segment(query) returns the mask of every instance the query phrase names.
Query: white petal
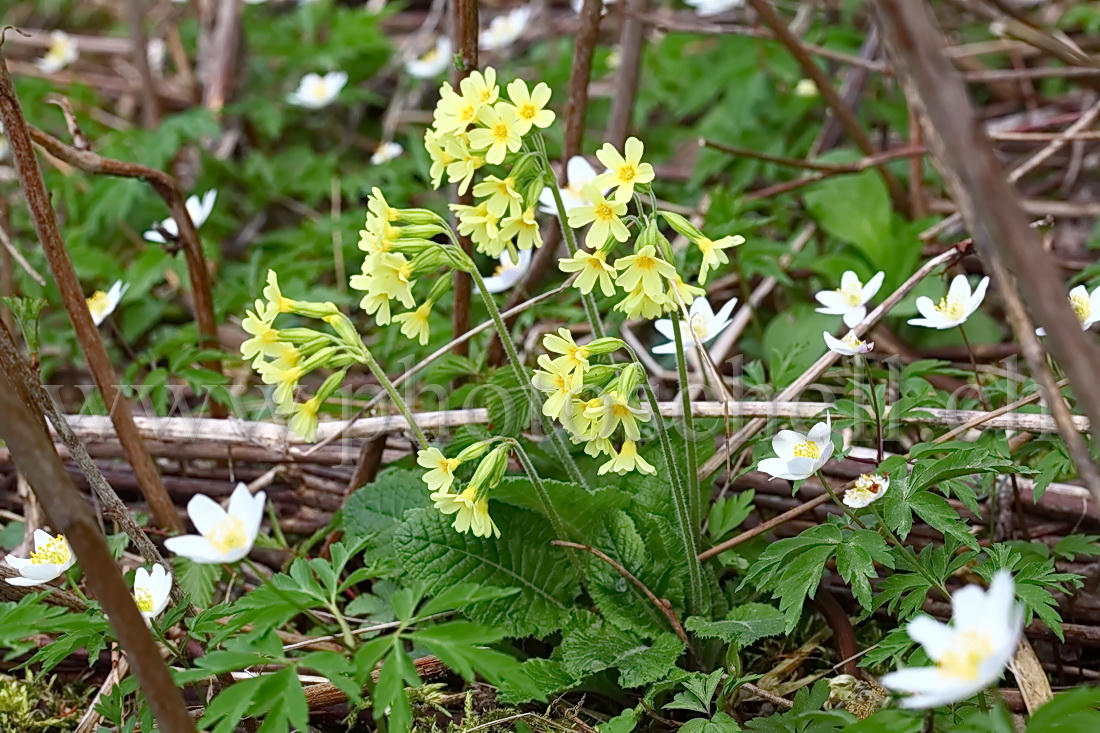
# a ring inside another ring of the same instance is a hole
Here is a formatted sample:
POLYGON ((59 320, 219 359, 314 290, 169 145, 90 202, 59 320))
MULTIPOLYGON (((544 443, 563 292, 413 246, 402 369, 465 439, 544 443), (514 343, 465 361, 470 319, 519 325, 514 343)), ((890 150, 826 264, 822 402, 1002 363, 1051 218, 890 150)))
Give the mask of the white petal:
POLYGON ((701 317, 708 326, 714 321, 714 312, 707 298, 703 296, 695 298, 689 309, 689 316, 693 318, 696 317, 701 317))
POLYGON ((951 599, 954 628, 961 631, 970 630, 985 630, 992 619, 987 617, 986 596, 984 589, 977 585, 968 585, 952 593, 951 599))
POLYGON ((930 659, 937 662, 954 641, 954 633, 948 626, 927 615, 921 615, 911 620, 906 627, 906 632, 911 638, 922 646, 930 659))
POLYGON ((194 562, 202 564, 216 564, 228 561, 210 542, 203 537, 196 535, 185 535, 165 540, 165 548, 169 551, 187 558, 194 562))
POLYGON ((926 296, 921 296, 915 299, 915 305, 919 313, 927 319, 937 319, 942 318, 942 314, 936 309, 935 304, 932 299, 926 296))
POLYGON ((947 294, 949 299, 955 299, 964 304, 968 303, 971 297, 971 288, 966 275, 961 274, 956 276, 951 283, 947 294))
POLYGON ((970 298, 966 313, 967 319, 979 307, 984 299, 989 282, 989 277, 985 276, 979 282, 970 298))
POLYGON ((51 563, 42 563, 40 564, 31 564, 20 570, 20 575, 26 578, 39 583, 50 581, 60 576, 63 572, 59 566, 51 563))
POLYGON ((850 288, 862 287, 857 274, 851 270, 847 270, 842 274, 841 283, 841 290, 847 290, 850 288))
POLYGON ((830 439, 820 444, 821 455, 814 464, 814 471, 818 470, 828 462, 834 451, 834 444, 830 439))
MULTIPOLYGON (((733 298, 723 305, 715 315, 715 320, 719 322, 729 321, 733 311, 738 302, 738 298, 733 298)), ((1098 293, 1100 293, 1100 288, 1098 288, 1098 293)), ((724 325, 720 327, 724 328, 724 325)))
POLYGON ((850 328, 855 328, 864 318, 867 312, 866 307, 861 305, 852 308, 845 313, 843 317, 843 322, 850 328))
POLYGON ((832 351, 842 355, 854 355, 855 352, 851 349, 842 341, 834 337, 829 332, 823 332, 823 338, 828 348, 832 351))
POLYGON ((772 448, 778 457, 785 461, 789 461, 793 456, 795 447, 801 443, 806 441, 806 436, 797 432, 790 430, 781 430, 772 438, 772 448))
POLYGON ((878 271, 863 287, 862 295, 864 305, 873 298, 881 288, 884 278, 884 272, 878 271))
POLYGON ((655 329, 661 334, 670 340, 674 340, 675 336, 673 328, 673 323, 671 319, 659 319, 654 322, 655 329))
POLYGON ((257 536, 264 514, 266 503, 266 493, 263 491, 258 491, 252 498, 251 504, 245 508, 245 514, 241 516, 245 529, 249 547, 245 550, 245 554, 249 551, 257 536))
POLYGON ((5 556, 5 560, 9 566, 18 571, 31 564, 31 561, 27 558, 21 558, 10 554, 5 556))
POLYGON ((788 461, 787 468, 788 474, 785 478, 792 480, 800 480, 808 478, 815 472, 815 462, 812 458, 796 457, 788 461))
POLYGON ((143 233, 143 239, 149 242, 160 244, 164 244, 166 241, 164 237, 156 230, 148 230, 143 233))
POLYGON ((849 307, 841 294, 833 290, 824 290, 816 292, 814 298, 825 307, 822 309, 818 309, 818 312, 838 315, 844 313, 849 307))
POLYGON ((658 345, 652 348, 652 352, 659 355, 674 354, 676 353, 676 346, 675 341, 670 341, 670 342, 658 345))
POLYGON ((787 462, 779 458, 769 458, 761 460, 757 467, 758 470, 768 474, 774 478, 787 479, 791 479, 787 469, 787 462))
POLYGON ((830 439, 831 432, 831 428, 829 424, 822 422, 817 422, 806 435, 808 439, 820 445, 826 442, 830 439))
POLYGON ((596 171, 586 158, 580 155, 571 157, 566 166, 567 178, 567 184, 574 186, 578 186, 591 181, 598 176, 596 171))
POLYGON ((192 497, 187 506, 187 513, 200 534, 206 535, 226 516, 226 512, 219 504, 209 497, 203 494, 197 494, 192 497))
POLYGON ((43 584, 44 581, 40 581, 22 577, 12 577, 6 578, 6 582, 12 585, 23 587, 28 587, 43 584))
POLYGON ((33 541, 36 552, 53 540, 53 536, 41 529, 36 529, 33 534, 33 541))

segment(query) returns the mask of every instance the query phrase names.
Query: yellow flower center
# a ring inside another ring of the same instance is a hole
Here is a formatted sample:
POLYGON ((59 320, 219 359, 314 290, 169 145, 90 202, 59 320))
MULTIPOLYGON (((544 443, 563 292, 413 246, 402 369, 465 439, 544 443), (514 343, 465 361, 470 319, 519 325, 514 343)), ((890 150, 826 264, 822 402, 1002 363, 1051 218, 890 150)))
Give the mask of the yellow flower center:
POLYGON ((510 136, 510 131, 507 125, 503 123, 499 123, 492 128, 493 139, 500 143, 506 142, 510 136))
POLYGON ((691 328, 696 340, 700 341, 706 338, 709 332, 709 328, 705 319, 701 317, 693 317, 691 320, 691 328))
POLYGON ((1092 315, 1091 306, 1088 298, 1079 294, 1074 294, 1070 296, 1070 303, 1080 323, 1084 323, 1092 315))
POLYGON ((534 119, 538 112, 538 108, 532 103, 527 103, 517 108, 517 113, 520 118, 530 121, 534 119))
POLYGON ((98 316, 104 312, 109 307, 109 299, 107 294, 103 291, 96 291, 91 297, 87 298, 87 304, 90 311, 93 315, 98 316))
POLYGON ((429 62, 433 61, 441 55, 437 49, 433 48, 421 56, 420 60, 424 62, 429 62))
POLYGON ((806 440, 795 446, 792 454, 796 457, 800 457, 809 458, 815 460, 819 460, 821 453, 820 448, 815 442, 806 440))
POLYGON ((982 661, 993 651, 993 646, 987 634, 977 630, 972 630, 958 634, 951 648, 946 651, 937 664, 943 676, 970 681, 978 678, 982 661))
POLYGON ((483 105, 489 103, 493 95, 491 89, 487 86, 481 90, 479 96, 480 101, 483 105))
POLYGON ((950 296, 945 296, 935 307, 936 310, 952 321, 958 321, 962 319, 965 312, 964 304, 958 298, 950 296))
POLYGON ((652 270, 656 265, 656 259, 648 255, 640 255, 634 261, 634 266, 639 269, 647 272, 652 270))
POLYGON ((68 545, 63 535, 57 535, 49 540, 46 544, 40 547, 30 555, 30 562, 33 564, 46 564, 63 565, 68 562, 71 556, 68 545))
POLYGON ((458 117, 460 121, 467 124, 471 123, 476 119, 478 108, 472 103, 467 102, 460 108, 458 117))
POLYGON ((843 339, 843 343, 851 349, 855 350, 861 347, 864 342, 857 337, 850 330, 843 339))
POLYGON ((621 167, 618 172, 618 177, 621 182, 625 183, 629 183, 633 181, 637 174, 636 168, 633 165, 627 164, 621 167))
POLYGON ((595 206, 594 212, 595 218, 601 221, 609 222, 615 219, 615 214, 612 206, 605 201, 595 206))
POLYGON ((310 98, 316 101, 323 101, 328 95, 328 91, 323 83, 318 82, 310 85, 309 86, 306 91, 306 95, 310 98))
POLYGON ((136 605, 140 612, 151 613, 154 607, 153 597, 150 591, 144 588, 136 588, 133 594, 136 605))
POLYGON ((838 288, 836 292, 842 296, 847 304, 854 307, 861 305, 862 297, 862 286, 857 282, 855 283, 849 283, 846 287, 838 288))
MULTIPOLYGON (((227 515, 216 524, 207 535, 208 541, 221 553, 227 553, 231 550, 241 548, 247 545, 247 539, 243 523, 236 515, 227 515)), ((304 409, 306 405, 302 405, 299 409, 304 409)))
POLYGON ((612 406, 612 413, 614 417, 622 419, 632 414, 628 406, 624 403, 617 403, 612 406))

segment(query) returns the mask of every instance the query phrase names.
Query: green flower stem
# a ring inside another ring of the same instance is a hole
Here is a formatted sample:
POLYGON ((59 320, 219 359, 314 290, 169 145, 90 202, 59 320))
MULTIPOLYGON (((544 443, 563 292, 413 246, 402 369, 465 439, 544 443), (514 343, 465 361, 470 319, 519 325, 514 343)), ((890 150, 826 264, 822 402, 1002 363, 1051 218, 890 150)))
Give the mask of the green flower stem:
POLYGON ((588 489, 588 480, 582 473, 571 455, 562 435, 542 414, 540 400, 524 369, 522 361, 496 304, 486 286, 483 278, 476 267, 472 267, 470 274, 479 291, 498 332, 503 346, 515 373, 518 384, 522 386, 528 395, 533 411, 540 416, 543 428, 550 440, 558 459, 566 470, 571 480, 588 489))
POLYGON ((883 416, 878 401, 872 372, 870 364, 870 359, 866 357, 861 357, 863 362, 868 381, 872 406, 875 413, 876 431, 877 459, 880 464, 884 459, 884 441, 883 416))
POLYGON ((365 365, 380 382, 390 398, 406 420, 421 449, 427 449, 429 444, 422 430, 416 422, 407 405, 369 350, 364 345, 360 353, 356 355, 357 360, 365 365))
MULTIPOLYGON (((559 226, 571 257, 575 255, 578 249, 575 233, 568 223, 568 215, 558 186, 556 177, 552 177, 552 170, 543 144, 537 146, 540 159, 545 171, 554 179, 549 187, 552 192, 558 217, 559 226)), ((580 293, 585 308, 586 316, 595 338, 603 338, 605 333, 593 295, 590 291, 588 294, 580 293)))
MULTIPOLYGON (((694 615, 703 614, 707 611, 700 564, 698 560, 699 526, 695 521, 698 512, 694 507, 694 502, 698 500, 685 491, 684 485, 677 471, 677 463, 667 429, 660 414, 659 403, 648 379, 643 379, 642 384, 646 394, 669 472, 669 478, 673 492, 673 506, 675 517, 680 529, 679 533, 684 561, 688 571, 688 612, 694 615)), ((633 362, 645 371, 633 349, 625 346, 633 362)))
POLYGON ((898 538, 889 527, 876 506, 872 503, 869 508, 876 518, 887 540, 898 549, 925 579, 942 594, 945 599, 950 599, 950 595, 946 587, 930 574, 919 561, 915 553, 898 538))
POLYGON ((351 628, 344 616, 340 611, 337 603, 333 600, 325 605, 335 618, 342 632, 344 645, 350 650, 355 648, 356 644, 355 638, 351 628))
MULTIPOLYGON (((303 607, 294 601, 289 597, 264 574, 249 557, 245 556, 242 560, 262 582, 267 584, 287 603, 297 608, 308 618, 319 627, 325 630, 326 634, 336 637, 330 625, 324 621, 309 609, 303 607)), ((350 646, 349 651, 353 650, 355 646, 350 646)))
POLYGON ((682 403, 682 418, 684 430, 686 465, 687 492, 692 502, 692 518, 694 527, 702 527, 702 498, 697 474, 698 466, 697 448, 695 442, 694 420, 692 411, 690 387, 686 359, 686 354, 679 318, 673 327, 676 353, 679 386, 682 403))
POLYGON ((861 529, 867 529, 866 526, 838 496, 832 488, 822 473, 819 471, 815 474, 836 505, 840 508, 849 519, 853 523, 861 529))
POLYGON ((548 490, 542 482, 533 463, 528 455, 517 440, 509 438, 505 441, 512 445, 525 471, 530 479, 544 507, 556 534, 559 538, 566 539, 571 538, 565 526, 552 501, 548 490))
POLYGON ((990 411, 991 407, 985 397, 981 382, 981 378, 973 348, 969 340, 962 324, 958 326, 962 339, 967 350, 972 369, 975 376, 975 387, 978 393, 979 400, 985 410, 990 411))

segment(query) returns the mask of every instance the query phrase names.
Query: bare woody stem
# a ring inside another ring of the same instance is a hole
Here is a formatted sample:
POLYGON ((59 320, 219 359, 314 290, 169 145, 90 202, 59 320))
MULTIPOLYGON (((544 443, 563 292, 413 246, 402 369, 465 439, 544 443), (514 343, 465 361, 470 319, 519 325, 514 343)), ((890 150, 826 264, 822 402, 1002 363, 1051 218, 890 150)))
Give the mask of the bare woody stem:
POLYGON ((182 523, 138 432, 129 404, 119 389, 117 378, 86 303, 76 271, 65 247, 35 155, 20 104, 4 59, 0 53, 0 120, 3 124, 17 172, 36 231, 94 380, 110 413, 121 443, 156 522, 169 530, 182 531, 182 523))
MULTIPOLYGON (((461 81, 478 67, 478 47, 479 21, 477 0, 451 0, 451 21, 452 43, 461 64, 453 73, 453 85, 457 89, 461 81)), ((472 292, 470 275, 457 269, 453 272, 454 306, 452 323, 454 340, 470 329, 472 292)), ((474 253, 471 238, 456 234, 457 245, 470 257, 474 253)), ((468 205, 473 203, 472 193, 468 191, 456 196, 457 204, 468 205)), ((463 355, 467 354, 468 346, 463 342, 454 344, 453 353, 463 355)), ((501 339, 506 338, 502 332, 501 339)))

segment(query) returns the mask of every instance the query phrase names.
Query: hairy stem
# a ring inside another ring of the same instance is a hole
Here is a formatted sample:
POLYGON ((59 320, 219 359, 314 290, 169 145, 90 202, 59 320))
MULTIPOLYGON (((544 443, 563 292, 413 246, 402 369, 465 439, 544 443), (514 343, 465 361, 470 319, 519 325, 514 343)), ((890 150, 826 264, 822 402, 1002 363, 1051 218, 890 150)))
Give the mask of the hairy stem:
MULTIPOLYGON (((675 323, 673 328, 676 352, 679 387, 682 404, 686 467, 686 489, 691 500, 693 526, 702 527, 702 499, 699 480, 697 473, 698 465, 697 448, 695 442, 694 420, 692 410, 691 395, 683 336, 679 323, 675 323)), ((689 319, 688 324, 690 329, 691 324, 689 319)))
POLYGON ((407 405, 369 350, 364 346, 361 352, 356 355, 357 359, 366 366, 379 381, 395 405, 406 420, 421 449, 427 449, 429 444, 421 428, 420 428, 407 405))

